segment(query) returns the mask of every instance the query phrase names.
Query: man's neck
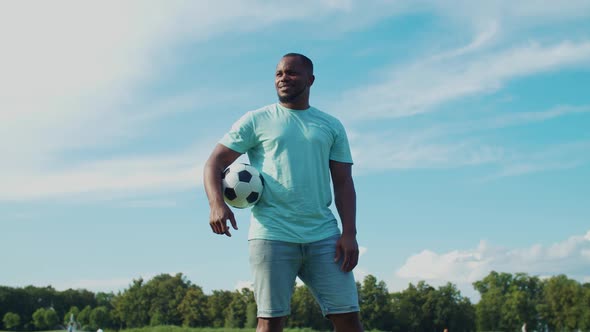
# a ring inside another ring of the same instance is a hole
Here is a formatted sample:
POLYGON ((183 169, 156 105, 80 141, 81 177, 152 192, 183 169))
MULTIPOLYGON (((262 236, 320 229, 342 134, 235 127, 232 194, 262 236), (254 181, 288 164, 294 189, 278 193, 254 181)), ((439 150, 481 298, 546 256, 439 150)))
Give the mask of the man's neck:
POLYGON ((289 102, 279 102, 280 105, 286 108, 294 110, 305 110, 309 108, 310 106, 308 102, 293 103, 289 102))

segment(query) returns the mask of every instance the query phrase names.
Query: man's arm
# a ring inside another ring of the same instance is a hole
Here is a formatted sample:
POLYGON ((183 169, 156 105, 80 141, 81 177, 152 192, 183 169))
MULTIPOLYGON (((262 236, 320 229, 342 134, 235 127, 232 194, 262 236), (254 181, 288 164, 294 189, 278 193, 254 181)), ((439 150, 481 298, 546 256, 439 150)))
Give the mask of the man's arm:
POLYGON ((357 265, 359 253, 358 244, 356 240, 356 196, 351 168, 353 164, 339 162, 330 160, 330 168, 332 180, 334 188, 335 204, 342 223, 342 237, 338 240, 335 261, 339 260, 342 254, 344 259, 341 268, 344 271, 349 272, 357 265))
POLYGON ((223 199, 222 186, 222 172, 238 158, 242 154, 228 148, 221 144, 217 144, 207 161, 204 167, 203 178, 204 187, 209 201, 210 209, 210 225, 213 232, 217 234, 223 234, 231 236, 227 222, 229 220, 234 229, 238 229, 233 213, 223 199))

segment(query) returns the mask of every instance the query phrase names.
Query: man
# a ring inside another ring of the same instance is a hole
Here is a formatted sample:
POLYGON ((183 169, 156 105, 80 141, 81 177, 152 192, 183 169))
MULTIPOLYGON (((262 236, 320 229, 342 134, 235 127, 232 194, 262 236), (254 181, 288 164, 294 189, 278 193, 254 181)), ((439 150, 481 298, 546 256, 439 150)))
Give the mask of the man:
POLYGON ((207 162, 204 171, 204 183, 210 206, 210 227, 215 234, 231 236, 228 219, 234 229, 238 229, 233 213, 224 202, 221 187, 221 175, 224 169, 231 164, 243 153, 247 153, 251 164, 261 172, 265 185, 260 201, 253 207, 249 235, 250 264, 254 280, 254 292, 258 310, 258 332, 282 331, 286 316, 290 315, 290 301, 297 275, 309 287, 326 317, 332 321, 336 332, 363 331, 360 321, 357 291, 352 271, 357 264, 359 252, 356 237, 356 195, 351 173, 352 159, 344 126, 335 118, 309 105, 310 88, 315 80, 312 61, 302 54, 290 53, 280 59, 275 72, 275 85, 279 102, 245 114, 217 144, 207 162), (330 180, 333 184, 335 202, 342 225, 342 234, 330 207, 332 199, 330 180))

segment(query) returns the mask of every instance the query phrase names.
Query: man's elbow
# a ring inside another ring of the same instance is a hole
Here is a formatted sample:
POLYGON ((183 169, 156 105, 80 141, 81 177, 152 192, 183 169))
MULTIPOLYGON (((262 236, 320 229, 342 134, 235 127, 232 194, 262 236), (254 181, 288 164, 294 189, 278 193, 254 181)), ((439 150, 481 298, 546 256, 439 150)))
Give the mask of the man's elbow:
POLYGON ((343 194, 350 194, 355 195, 355 191, 354 182, 351 177, 350 177, 343 179, 340 181, 334 183, 334 191, 336 196, 339 196, 343 194))

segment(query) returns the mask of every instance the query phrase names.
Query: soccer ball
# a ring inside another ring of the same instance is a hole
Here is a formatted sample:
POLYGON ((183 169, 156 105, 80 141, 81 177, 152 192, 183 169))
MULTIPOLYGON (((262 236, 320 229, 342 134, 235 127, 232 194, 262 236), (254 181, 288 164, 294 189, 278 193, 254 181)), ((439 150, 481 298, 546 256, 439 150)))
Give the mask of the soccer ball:
POLYGON ((242 163, 235 163, 226 168, 222 175, 222 181, 223 193, 225 202, 233 207, 242 209, 251 207, 258 202, 263 192, 264 184, 262 177, 258 171, 253 166, 242 163))

